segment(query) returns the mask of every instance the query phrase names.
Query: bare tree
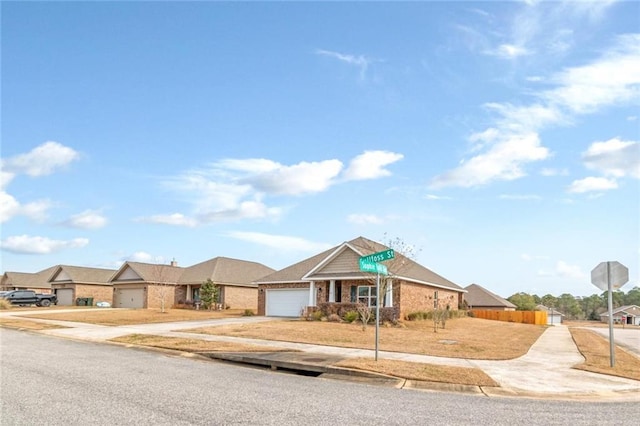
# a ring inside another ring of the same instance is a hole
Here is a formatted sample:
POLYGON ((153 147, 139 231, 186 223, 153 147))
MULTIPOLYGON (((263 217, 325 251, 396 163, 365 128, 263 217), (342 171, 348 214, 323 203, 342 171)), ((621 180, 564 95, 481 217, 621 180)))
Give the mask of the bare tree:
POLYGON ((362 330, 365 331, 368 323, 369 323, 373 315, 373 311, 371 307, 364 303, 358 302, 356 305, 357 312, 362 323, 362 330))
POLYGON ((150 279, 149 283, 153 288, 152 293, 156 300, 158 300, 160 304, 160 309, 161 313, 166 313, 169 300, 169 296, 175 296, 175 292, 176 284, 172 273, 173 265, 171 266, 158 263, 152 265, 149 279, 150 279))

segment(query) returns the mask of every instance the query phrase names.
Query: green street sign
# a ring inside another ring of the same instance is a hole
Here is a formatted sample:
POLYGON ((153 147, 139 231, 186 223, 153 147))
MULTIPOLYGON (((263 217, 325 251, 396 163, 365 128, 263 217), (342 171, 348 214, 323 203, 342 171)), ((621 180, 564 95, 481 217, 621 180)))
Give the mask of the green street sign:
POLYGON ((384 275, 388 275, 388 271, 386 266, 382 264, 367 261, 360 257, 359 265, 360 271, 380 274, 384 275))
POLYGON ((360 257, 360 262, 379 262, 389 260, 395 258, 395 253, 393 249, 389 249, 384 251, 379 252, 366 256, 360 257))

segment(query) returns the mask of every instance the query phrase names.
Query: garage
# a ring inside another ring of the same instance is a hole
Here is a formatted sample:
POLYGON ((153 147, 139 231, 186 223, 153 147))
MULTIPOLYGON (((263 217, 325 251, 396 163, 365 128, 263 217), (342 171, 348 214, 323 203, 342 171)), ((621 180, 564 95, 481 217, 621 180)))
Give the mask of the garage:
POLYGON ((62 289, 56 289, 57 300, 58 300, 57 304, 63 306, 70 306, 74 305, 74 292, 72 288, 66 288, 62 289))
POLYGON ((272 289, 270 290, 266 290, 266 316, 295 317, 301 316, 303 309, 308 305, 309 295, 309 289, 272 289))
POLYGON ((133 289, 117 289, 115 293, 114 307, 121 308, 130 308, 134 309, 139 308, 144 308, 144 302, 145 288, 135 288, 133 289))

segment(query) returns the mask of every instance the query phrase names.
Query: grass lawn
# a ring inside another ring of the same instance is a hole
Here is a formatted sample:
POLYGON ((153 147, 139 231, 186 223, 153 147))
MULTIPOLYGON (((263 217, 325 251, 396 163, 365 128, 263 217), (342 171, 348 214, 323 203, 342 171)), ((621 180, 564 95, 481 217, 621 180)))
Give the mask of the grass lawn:
POLYGON ((190 352, 286 352, 291 352, 291 350, 265 346, 253 345, 229 342, 207 341, 196 339, 135 334, 112 338, 110 341, 122 343, 146 346, 190 352))
POLYGON ((628 353, 622 349, 616 346, 615 351, 615 367, 610 367, 610 348, 609 341, 596 333, 585 329, 570 327, 569 329, 575 342, 579 350, 585 358, 585 362, 572 368, 593 372, 640 380, 640 359, 628 353))
POLYGON ((27 316, 33 318, 50 319, 54 320, 79 322, 110 326, 130 325, 141 324, 184 321, 234 317, 240 317, 244 312, 244 310, 233 310, 215 311, 184 309, 170 309, 163 313, 158 309, 108 309, 97 308, 93 311, 59 313, 52 312, 45 314, 37 314, 27 316))
MULTIPOLYGON (((447 321, 445 329, 439 329, 435 333, 432 321, 421 321, 405 322, 401 327, 380 327, 380 350, 458 358, 496 360, 512 359, 524 355, 543 332, 546 327, 473 318, 460 318, 447 321)), ((374 349, 375 341, 375 327, 370 325, 364 332, 359 324, 320 322, 293 320, 284 320, 251 324, 218 326, 194 329, 188 331, 199 333, 316 344, 354 348, 374 349)))
POLYGON ((492 379, 480 369, 429 364, 392 360, 375 360, 363 358, 356 358, 354 359, 346 359, 336 364, 336 366, 376 372, 396 377, 407 379, 456 384, 482 386, 499 386, 499 384, 492 379))
POLYGON ((0 327, 3 327, 15 329, 42 330, 55 329, 64 328, 68 328, 63 326, 51 324, 37 322, 16 318, 0 318, 0 327))

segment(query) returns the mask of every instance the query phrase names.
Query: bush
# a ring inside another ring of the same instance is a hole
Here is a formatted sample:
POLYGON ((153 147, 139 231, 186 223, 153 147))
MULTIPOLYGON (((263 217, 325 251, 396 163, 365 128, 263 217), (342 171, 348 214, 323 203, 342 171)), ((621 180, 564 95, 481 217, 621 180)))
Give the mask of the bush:
POLYGON ((415 311, 417 312, 412 312, 408 314, 407 313, 406 319, 409 321, 414 321, 432 319, 433 317, 433 312, 431 311, 415 311))
POLYGON ((324 316, 323 312, 319 310, 315 310, 311 315, 313 320, 318 321, 322 320, 322 319, 324 316))
POLYGON ((348 311, 344 314, 343 319, 347 322, 351 323, 358 319, 359 317, 359 315, 357 311, 355 311, 351 310, 353 311, 348 311))
POLYGON ((0 299, 0 310, 7 310, 11 308, 11 306, 10 302, 4 299, 0 299))
POLYGON ((245 309, 242 315, 245 316, 254 316, 255 314, 253 310, 251 309, 245 309))
POLYGON ((327 319, 329 322, 341 322, 341 319, 339 315, 335 314, 332 314, 328 316, 327 319))

